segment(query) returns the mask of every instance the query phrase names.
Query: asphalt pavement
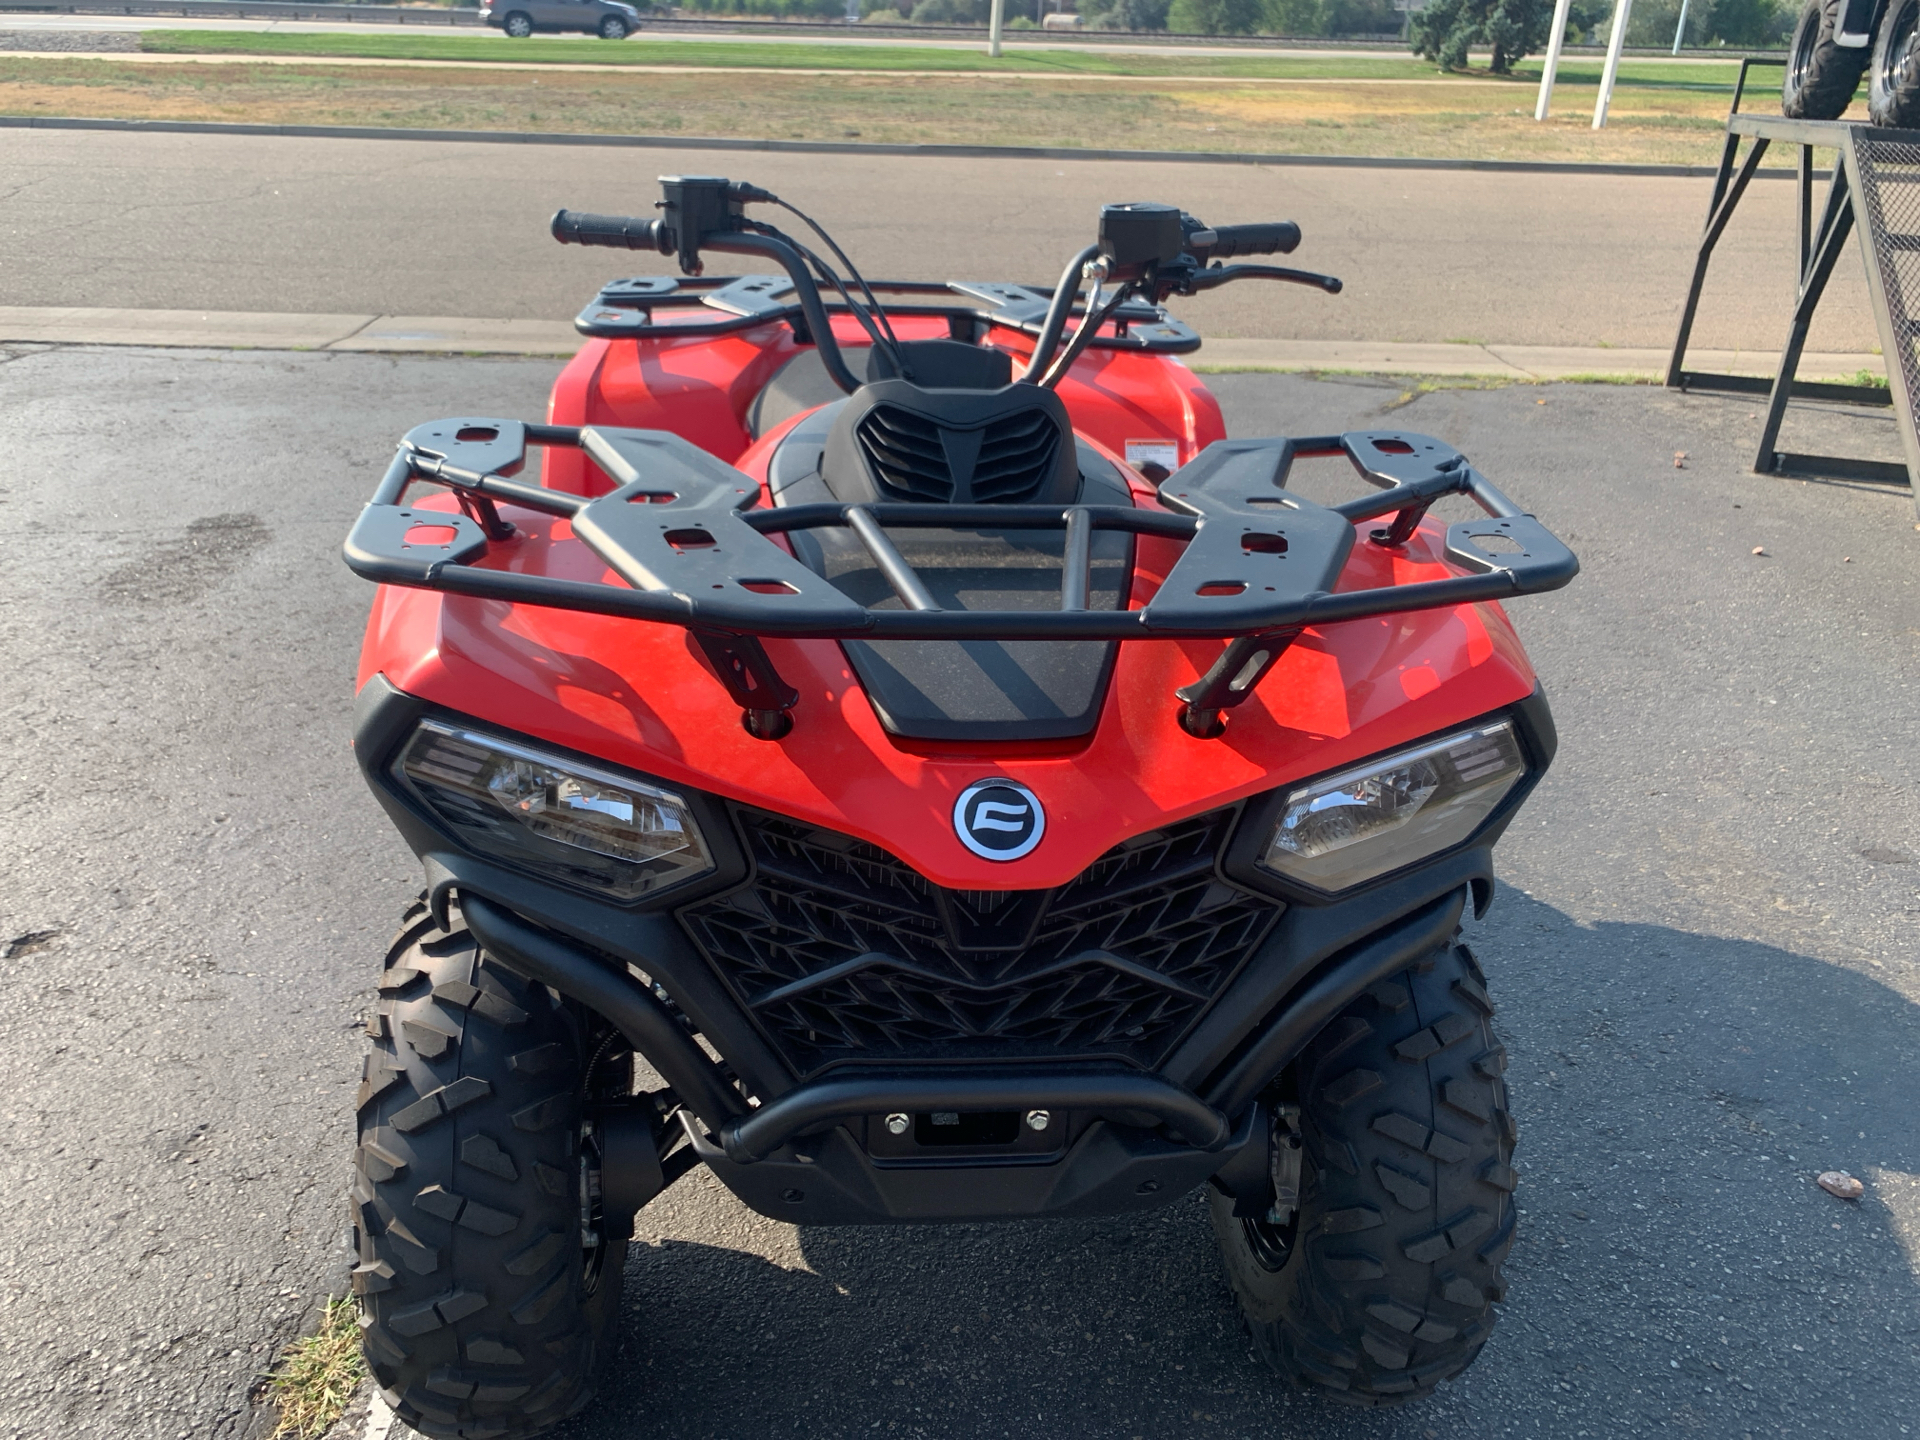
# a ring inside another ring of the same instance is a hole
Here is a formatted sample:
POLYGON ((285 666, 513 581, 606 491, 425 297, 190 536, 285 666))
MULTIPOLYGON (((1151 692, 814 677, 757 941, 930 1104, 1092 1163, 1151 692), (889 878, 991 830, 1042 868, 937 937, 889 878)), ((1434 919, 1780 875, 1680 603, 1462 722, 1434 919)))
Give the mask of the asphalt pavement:
MULTIPOLYGON (((1470 938, 1492 978, 1520 1132, 1521 1219, 1504 1316, 1477 1365, 1433 1400, 1405 1411, 1357 1412, 1284 1391, 1247 1352, 1198 1199, 1125 1220, 882 1230, 800 1229, 755 1217, 697 1173, 642 1212, 617 1353, 601 1399, 561 1440, 787 1436, 1264 1437, 1334 1440, 1471 1437, 1908 1435, 1920 1413, 1920 827, 1913 711, 1920 688, 1920 533, 1904 496, 1745 474, 1755 423, 1749 403, 1622 387, 1519 387, 1406 396, 1399 384, 1240 374, 1213 381, 1237 433, 1312 432, 1379 421, 1444 435, 1580 551, 1586 570, 1570 589, 1512 607, 1556 706, 1562 753, 1499 852, 1506 887, 1470 938), (1819 1192, 1812 1176, 1837 1166, 1866 1180, 1857 1205, 1819 1192)), ((553 361, 83 349, 0 350, 0 508, 16 550, 0 576, 1 716, 10 741, 0 919, 0 1436, 181 1440, 265 1435, 254 1379, 339 1271, 358 1022, 414 866, 359 782, 346 746, 355 654, 370 592, 338 563, 338 543, 403 429, 440 413, 540 413, 553 361)), ((1898 454, 1886 413, 1804 410, 1789 423, 1792 448, 1898 454)))
MULTIPOLYGON (((770 186, 824 223, 867 274, 899 279, 988 279, 1050 284, 1067 258, 1093 237, 1101 204, 1142 198, 1173 202, 1216 224, 1295 218, 1306 235, 1290 264, 1341 275, 1347 287, 1337 298, 1295 285, 1244 285, 1173 305, 1210 338, 1662 348, 1671 346, 1711 188, 1707 178, 1275 165, 818 154, 195 134, 9 130, 0 149, 0 305, 567 319, 614 273, 669 273, 666 257, 558 247, 546 230, 554 209, 651 214, 661 173, 717 173, 770 186)), ((1756 180, 1719 246, 1693 341, 1703 348, 1778 350, 1795 294, 1794 186, 1781 179, 1756 180)), ((1806 343, 1816 353, 1878 349, 1860 262, 1850 253, 1837 268, 1806 343)))

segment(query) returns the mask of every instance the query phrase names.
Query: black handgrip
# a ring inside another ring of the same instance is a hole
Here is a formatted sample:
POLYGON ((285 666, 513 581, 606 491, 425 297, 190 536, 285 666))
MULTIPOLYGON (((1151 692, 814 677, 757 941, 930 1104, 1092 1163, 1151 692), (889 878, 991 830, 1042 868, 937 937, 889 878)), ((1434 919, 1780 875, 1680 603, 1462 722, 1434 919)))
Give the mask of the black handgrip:
POLYGON ((673 253, 671 234, 658 219, 597 215, 563 209, 556 212, 551 221, 552 238, 561 243, 638 250, 653 250, 663 254, 673 253))
POLYGON ((1300 244, 1301 230, 1294 222, 1212 226, 1216 239, 1207 249, 1209 258, 1224 259, 1237 256, 1290 253, 1300 244))

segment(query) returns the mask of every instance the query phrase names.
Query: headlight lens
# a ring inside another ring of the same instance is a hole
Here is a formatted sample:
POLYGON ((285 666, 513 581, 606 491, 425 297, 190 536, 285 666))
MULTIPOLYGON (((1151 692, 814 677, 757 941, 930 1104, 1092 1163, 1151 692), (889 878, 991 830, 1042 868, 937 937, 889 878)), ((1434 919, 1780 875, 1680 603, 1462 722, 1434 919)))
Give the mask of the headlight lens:
POLYGON ((464 843, 477 852, 533 872, 624 900, 637 899, 714 868, 693 815, 681 797, 630 777, 603 772, 496 737, 428 720, 420 722, 393 766, 394 774, 464 843))
POLYGON ((1260 863, 1267 869, 1323 890, 1339 890, 1369 880, 1468 839, 1527 771, 1510 722, 1500 721, 1422 744, 1291 791, 1260 863))

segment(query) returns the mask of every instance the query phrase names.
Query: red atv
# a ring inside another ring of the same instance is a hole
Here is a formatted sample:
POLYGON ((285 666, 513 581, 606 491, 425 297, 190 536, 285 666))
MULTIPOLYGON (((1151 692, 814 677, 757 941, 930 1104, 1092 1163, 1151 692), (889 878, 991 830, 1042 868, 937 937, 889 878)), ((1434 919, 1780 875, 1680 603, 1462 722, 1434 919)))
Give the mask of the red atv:
POLYGON ((1576 558, 1443 442, 1397 431, 1228 441, 1213 397, 1175 357, 1200 343, 1161 303, 1244 278, 1339 282, 1231 257, 1294 249, 1293 224, 1208 227, 1169 205, 1112 205, 1057 285, 872 283, 744 212, 777 197, 721 178, 668 178, 658 220, 556 215, 557 239, 674 254, 689 278, 711 251, 764 257, 781 274, 615 282, 581 316, 590 341, 558 380, 548 424, 461 416, 411 431, 345 546, 348 564, 378 584, 360 670, 355 746, 371 788, 423 862, 427 886, 388 953, 359 1105, 355 1280, 370 1367, 397 1413, 428 1436, 529 1436, 582 1407, 611 1338, 635 1211, 701 1163, 753 1210, 801 1225, 1104 1216, 1168 1205, 1204 1185, 1228 1273, 1259 1349, 1289 1378, 1364 1404, 1415 1398, 1467 1366, 1488 1336, 1513 1229, 1514 1135, 1485 978, 1457 933, 1493 896, 1491 848, 1555 752, 1549 708, 1499 600, 1566 585, 1576 558), (1289 467, 1304 456, 1345 456, 1364 487, 1330 508, 1288 491, 1289 467), (1459 494, 1485 518, 1442 527, 1426 511, 1459 494), (543 452, 539 483, 517 478, 530 446, 543 452))

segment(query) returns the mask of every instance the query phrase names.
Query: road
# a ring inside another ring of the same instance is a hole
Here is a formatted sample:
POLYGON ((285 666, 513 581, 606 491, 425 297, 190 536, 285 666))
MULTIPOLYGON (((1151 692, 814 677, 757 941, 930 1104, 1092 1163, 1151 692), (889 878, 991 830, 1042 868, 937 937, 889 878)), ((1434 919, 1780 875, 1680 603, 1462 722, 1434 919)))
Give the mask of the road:
MULTIPOLYGON (((22 31, 135 32, 148 29, 367 35, 369 24, 382 31, 403 28, 386 22, 187 17, 178 15, 34 14, 0 6, 0 29, 22 31)), ((1119 38, 1104 42, 1089 38, 1060 39, 1033 32, 1008 31, 1002 40, 1005 51, 1089 51, 1099 53, 1138 53, 1143 47, 1165 54, 1299 58, 1403 58, 1414 63, 1404 50, 1246 43, 1223 45, 1204 42, 1119 38)), ((985 49, 985 37, 956 38, 937 34, 862 34, 810 28, 787 35, 756 26, 731 32, 714 28, 673 28, 674 22, 650 21, 635 37, 651 41, 858 46, 911 46, 977 50, 985 49)), ((423 20, 413 28, 435 34, 450 29, 463 35, 494 33, 468 23, 431 27, 423 20)), ((1643 58, 1665 63, 1700 63, 1700 57, 1654 55, 1643 58)), ((535 41, 556 37, 532 36, 535 41)))
MULTIPOLYGON (((1412 58, 1402 49, 1291 45, 1279 40, 1263 44, 1249 38, 1227 45, 1191 38, 1184 40, 1129 36, 1103 40, 1089 35, 1067 39, 1045 33, 1009 30, 1002 39, 1006 51, 1078 51, 1137 54, 1143 47, 1165 54, 1318 58, 1412 58)), ((187 17, 175 15, 119 16, 107 14, 36 14, 0 6, 0 29, 20 31, 120 31, 197 29, 251 32, 366 34, 370 23, 378 29, 399 28, 385 22, 296 21, 272 19, 187 17)), ((861 34, 810 27, 788 34, 757 25, 730 31, 698 25, 686 28, 678 21, 649 20, 636 39, 759 44, 924 46, 977 50, 985 48, 985 35, 958 38, 930 33, 861 34)), ((1676 57, 1662 53, 1640 54, 1627 52, 1638 63, 1695 65, 1718 58, 1710 52, 1689 52, 1676 57)), ((1600 60, 1598 49, 1567 48, 1567 59, 1600 60)), ((489 33, 463 23, 457 33, 489 33)))
MULTIPOLYGON (((1506 889, 1470 937, 1492 976, 1521 1136, 1521 1227, 1502 1324, 1476 1367, 1432 1402, 1405 1413, 1335 1409, 1281 1390, 1246 1352, 1197 1200, 1132 1220, 950 1229, 802 1230, 754 1217, 697 1174, 642 1212, 617 1363, 603 1398, 561 1440, 812 1435, 1301 1437, 1306 1440, 1698 1434, 1895 1440, 1920 1412, 1920 1137, 1911 1098, 1920 1063, 1920 762, 1910 742, 1920 671, 1919 534, 1902 497, 1746 475, 1747 404, 1609 386, 1431 393, 1397 409, 1398 385, 1238 374, 1216 382, 1238 434, 1390 422, 1445 435, 1580 550, 1587 569, 1571 589, 1514 608, 1558 711, 1562 756, 1501 849, 1506 889), (1811 1184, 1829 1166, 1864 1177, 1867 1199, 1847 1206, 1811 1184)), ((0 578, 0 720, 12 741, 0 907, 0 1433, 67 1440, 231 1440, 270 1428, 248 1387, 338 1266, 351 1098, 376 959, 417 876, 356 775, 346 746, 355 651, 369 593, 339 565, 336 547, 402 429, 436 413, 538 413, 552 362, 54 348, 0 353, 0 508, 16 546, 0 578)), ((1897 453, 1888 421, 1809 413, 1792 419, 1794 447, 1897 453)))
MULTIPOLYGON (((546 220, 560 206, 615 213, 648 210, 659 173, 722 173, 771 185, 827 225, 865 271, 894 278, 987 278, 1049 283, 1065 258, 1091 239, 1101 203, 1145 197, 1172 201, 1216 223, 1294 217, 1307 235, 1293 263, 1342 275, 1348 287, 1337 299, 1293 286, 1245 284, 1174 307, 1211 337, 1669 347, 1691 268, 1710 182, 1705 179, 1331 167, 983 159, 37 130, 11 130, 0 154, 0 304, 567 319, 613 274, 667 270, 663 257, 559 248, 547 237, 546 220)), ((1794 291, 1792 185, 1756 180, 1717 254, 1694 341, 1703 347, 1771 349, 1782 343, 1794 291)), ((1807 347, 1846 353, 1878 348, 1859 260, 1849 254, 1837 269, 1807 347)))

